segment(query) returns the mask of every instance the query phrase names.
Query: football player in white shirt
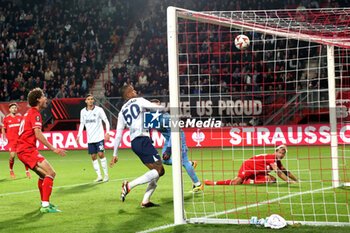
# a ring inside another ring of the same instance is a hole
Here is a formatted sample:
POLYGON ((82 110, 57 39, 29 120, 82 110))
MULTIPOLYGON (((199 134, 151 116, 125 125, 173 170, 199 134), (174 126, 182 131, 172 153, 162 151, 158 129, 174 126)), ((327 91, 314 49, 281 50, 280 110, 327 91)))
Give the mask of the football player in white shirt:
POLYGON ((110 125, 108 120, 104 111, 101 107, 95 105, 95 101, 93 95, 88 94, 85 101, 88 107, 82 109, 80 115, 80 125, 78 134, 76 139, 77 145, 78 143, 83 131, 85 125, 87 136, 88 148, 88 152, 91 156, 93 165, 97 175, 95 182, 105 181, 105 182, 109 180, 108 172, 108 168, 107 161, 104 155, 104 141, 109 141, 110 136, 109 133, 110 129, 110 125), (100 167, 97 158, 98 153, 104 173, 104 178, 102 178, 100 167), (102 124, 102 120, 106 126, 106 134, 104 134, 104 129, 102 124))
POLYGON ((110 163, 111 168, 118 160, 117 152, 121 141, 123 129, 126 125, 129 127, 130 131, 131 146, 133 151, 150 170, 150 171, 130 182, 126 181, 123 182, 121 196, 121 201, 124 202, 127 194, 135 187, 142 184, 148 183, 148 185, 142 202, 141 207, 154 207, 159 205, 155 204, 150 201, 150 198, 156 188, 159 177, 165 174, 164 168, 160 157, 157 151, 152 144, 148 129, 144 129, 143 124, 143 112, 145 109, 156 110, 163 110, 165 107, 154 104, 143 98, 137 98, 136 90, 130 85, 126 85, 121 88, 121 94, 126 101, 126 102, 122 107, 118 117, 117 129, 114 147, 113 159, 110 163))

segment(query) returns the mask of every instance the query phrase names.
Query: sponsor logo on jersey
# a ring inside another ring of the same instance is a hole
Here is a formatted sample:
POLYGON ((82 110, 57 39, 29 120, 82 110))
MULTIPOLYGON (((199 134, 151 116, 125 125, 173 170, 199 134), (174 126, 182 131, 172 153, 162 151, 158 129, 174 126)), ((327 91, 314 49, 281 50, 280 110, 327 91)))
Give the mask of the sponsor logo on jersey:
POLYGON ((85 123, 96 123, 96 119, 89 119, 85 121, 87 122, 85 123))

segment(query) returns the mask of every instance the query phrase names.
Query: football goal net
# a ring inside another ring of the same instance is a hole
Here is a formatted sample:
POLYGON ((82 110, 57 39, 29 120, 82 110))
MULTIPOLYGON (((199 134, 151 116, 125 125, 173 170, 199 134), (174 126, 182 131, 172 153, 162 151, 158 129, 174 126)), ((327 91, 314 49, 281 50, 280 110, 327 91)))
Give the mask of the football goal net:
POLYGON ((350 225, 350 215, 348 197, 350 146, 350 8, 334 9, 303 9, 256 11, 231 11, 199 12, 169 7, 167 14, 169 76, 170 92, 170 113, 172 121, 183 120, 186 124, 181 125, 185 133, 189 159, 197 162, 196 173, 202 184, 207 183, 202 192, 189 192, 192 188, 191 180, 182 170, 180 133, 178 124, 172 124, 173 187, 175 224, 190 223, 223 223, 248 224, 253 216, 265 218, 273 214, 279 214, 290 224, 297 223, 315 225, 350 225), (287 178, 288 182, 264 160, 261 167, 256 163, 249 167, 246 161, 255 156, 274 154, 279 145, 284 145, 288 148, 285 157, 275 163, 286 177, 292 174, 297 179, 287 178), (237 175, 243 181, 235 184, 237 175), (211 122, 221 121, 220 127, 211 122))

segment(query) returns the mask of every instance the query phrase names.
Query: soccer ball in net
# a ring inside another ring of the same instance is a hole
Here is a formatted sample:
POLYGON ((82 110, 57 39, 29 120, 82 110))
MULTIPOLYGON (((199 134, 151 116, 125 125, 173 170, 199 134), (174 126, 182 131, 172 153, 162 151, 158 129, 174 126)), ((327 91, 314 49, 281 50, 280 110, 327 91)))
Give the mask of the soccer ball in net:
POLYGON ((235 39, 235 45, 237 49, 244 50, 248 48, 250 44, 250 39, 245 35, 238 35, 235 39))

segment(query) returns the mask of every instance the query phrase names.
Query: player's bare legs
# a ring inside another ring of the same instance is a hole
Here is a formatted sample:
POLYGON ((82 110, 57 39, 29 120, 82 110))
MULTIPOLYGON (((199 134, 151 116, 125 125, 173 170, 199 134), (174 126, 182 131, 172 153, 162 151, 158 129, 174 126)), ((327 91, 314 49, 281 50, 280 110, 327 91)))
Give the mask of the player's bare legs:
POLYGON ((55 178, 56 173, 48 161, 46 159, 41 162, 38 162, 37 164, 32 170, 38 174, 41 178, 45 178, 47 176, 52 176, 50 177, 55 178))
POLYGON ((159 161, 152 163, 145 163, 146 166, 151 170, 155 169, 155 171, 156 169, 159 175, 159 177, 164 175, 165 171, 162 163, 159 159, 159 161))

